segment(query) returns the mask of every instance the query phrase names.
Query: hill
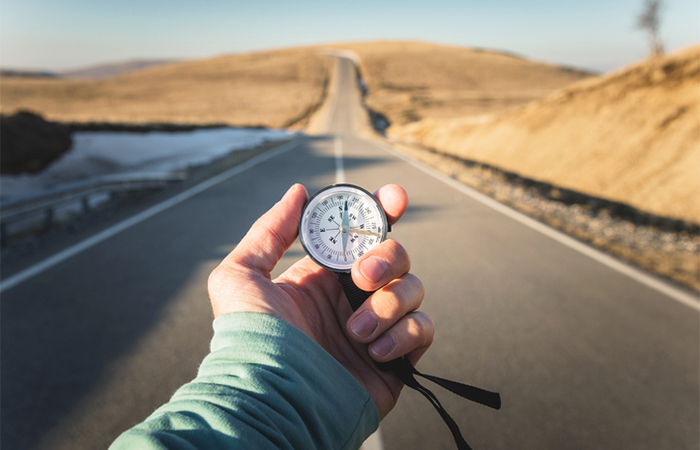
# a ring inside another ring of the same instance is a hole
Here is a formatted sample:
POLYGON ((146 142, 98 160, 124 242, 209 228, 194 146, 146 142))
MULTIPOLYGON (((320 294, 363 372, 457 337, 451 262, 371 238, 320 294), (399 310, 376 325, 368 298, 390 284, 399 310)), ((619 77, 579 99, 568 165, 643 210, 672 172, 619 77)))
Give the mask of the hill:
POLYGON ((627 204, 650 213, 696 223, 700 222, 700 82, 700 46, 696 46, 661 58, 650 59, 611 74, 579 82, 561 90, 546 98, 523 107, 487 116, 467 117, 444 121, 429 119, 390 129, 393 136, 463 158, 494 166, 530 178, 598 197, 627 204))
POLYGON ((387 117, 391 125, 389 133, 403 125, 425 119, 441 120, 500 111, 514 106, 523 105, 551 94, 555 90, 593 75, 587 72, 533 61, 507 53, 490 50, 448 46, 417 42, 387 41, 334 45, 333 48, 353 51, 360 57, 361 73, 367 84, 368 94, 365 100, 368 107, 387 117))
MULTIPOLYGON (((700 46, 664 58, 646 61, 627 69, 599 77, 581 71, 531 61, 503 52, 410 42, 369 42, 333 45, 337 49, 352 50, 360 56, 360 69, 369 89, 365 104, 389 120, 388 135, 558 186, 629 205, 654 214, 698 223, 700 216, 699 180, 695 169, 700 165, 698 73, 700 46)), ((129 123, 212 124, 302 128, 324 99, 332 62, 319 46, 226 56, 163 65, 103 79, 85 80, 2 76, 0 109, 4 115, 21 110, 35 111, 52 121, 129 123)))
MULTIPOLYGON (((32 110, 53 121, 72 122, 224 124, 243 126, 301 127, 323 99, 332 63, 320 46, 224 56, 209 59, 166 64, 139 70, 141 62, 103 65, 87 71, 72 72, 56 78, 18 77, 7 71, 0 79, 0 109, 5 116, 20 110, 32 110), (66 75, 101 79, 65 79, 66 75)), ((442 119, 498 111, 544 97, 556 89, 590 75, 582 72, 530 61, 506 53, 413 42, 370 42, 332 46, 355 51, 361 57, 363 75, 370 89, 367 106, 384 114, 396 126, 425 118, 442 119)))
POLYGON ((57 72, 56 76, 71 78, 85 78, 92 79, 107 78, 141 70, 148 68, 178 62, 175 60, 162 60, 158 59, 150 60, 132 60, 120 62, 103 64, 57 72))
POLYGON ((52 121, 88 123, 101 122, 138 124, 153 123, 184 124, 224 124, 238 126, 299 127, 323 101, 332 63, 329 58, 312 49, 291 49, 226 56, 162 65, 103 79, 31 78, 7 76, 0 77, 0 110, 6 116, 21 110, 33 111, 52 121))

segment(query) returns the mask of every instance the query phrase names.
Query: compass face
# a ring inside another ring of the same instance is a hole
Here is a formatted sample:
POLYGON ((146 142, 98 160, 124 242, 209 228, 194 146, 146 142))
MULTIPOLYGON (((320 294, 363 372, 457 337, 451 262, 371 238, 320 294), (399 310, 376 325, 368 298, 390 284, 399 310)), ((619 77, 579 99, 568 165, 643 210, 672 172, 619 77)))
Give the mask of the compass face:
POLYGON ((325 268, 338 272, 349 272, 353 263, 367 252, 385 240, 387 231, 387 219, 382 207, 372 194, 358 186, 347 184, 335 184, 321 190, 309 200, 302 213, 299 232, 301 243, 305 250, 314 261, 325 268))

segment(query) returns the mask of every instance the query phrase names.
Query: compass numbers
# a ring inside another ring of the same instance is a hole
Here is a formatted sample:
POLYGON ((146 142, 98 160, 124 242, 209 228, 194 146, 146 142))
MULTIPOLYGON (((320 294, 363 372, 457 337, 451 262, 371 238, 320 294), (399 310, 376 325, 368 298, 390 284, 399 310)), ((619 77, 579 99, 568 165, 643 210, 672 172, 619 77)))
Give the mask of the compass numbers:
POLYGON ((360 188, 349 185, 336 185, 325 189, 312 198, 304 209, 300 226, 302 244, 309 255, 320 264, 332 270, 349 270, 353 262, 377 245, 385 238, 385 215, 378 202, 368 193, 360 188))

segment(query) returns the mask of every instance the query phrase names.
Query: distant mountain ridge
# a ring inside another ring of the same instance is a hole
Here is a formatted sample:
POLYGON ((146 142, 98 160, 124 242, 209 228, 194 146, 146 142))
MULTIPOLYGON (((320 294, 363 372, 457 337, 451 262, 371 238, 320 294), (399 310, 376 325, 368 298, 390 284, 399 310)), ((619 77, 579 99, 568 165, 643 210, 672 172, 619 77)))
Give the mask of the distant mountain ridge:
POLYGON ((278 128, 293 126, 302 127, 309 115, 322 103, 332 66, 332 60, 311 48, 229 55, 205 59, 170 62, 161 60, 153 62, 132 61, 64 72, 54 78, 5 76, 1 80, 0 113, 10 115, 20 111, 32 111, 51 121, 88 124, 101 123, 138 125, 152 124, 201 125, 224 124, 234 126, 260 126, 278 128))
POLYGON ((137 59, 120 62, 100 64, 72 70, 59 72, 56 75, 69 78, 82 78, 95 79, 111 77, 137 71, 152 67, 179 62, 179 60, 171 59, 137 59))
POLYGON ((36 78, 71 78, 96 79, 107 78, 137 71, 152 67, 179 62, 179 60, 171 59, 136 59, 131 60, 93 65, 79 68, 60 71, 21 69, 4 69, 0 70, 0 76, 36 78))

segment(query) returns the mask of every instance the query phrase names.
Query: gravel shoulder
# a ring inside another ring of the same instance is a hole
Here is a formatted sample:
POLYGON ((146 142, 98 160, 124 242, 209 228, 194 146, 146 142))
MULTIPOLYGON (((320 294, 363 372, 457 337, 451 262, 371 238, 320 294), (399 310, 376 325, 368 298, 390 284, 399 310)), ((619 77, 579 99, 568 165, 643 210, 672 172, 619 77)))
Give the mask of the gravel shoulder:
POLYGON ((608 253, 696 292, 700 292, 700 231, 695 227, 672 221, 666 221, 643 214, 633 217, 620 213, 613 207, 598 204, 588 196, 581 196, 581 201, 573 201, 569 198, 558 199, 560 191, 555 187, 547 189, 532 184, 525 179, 516 180, 501 171, 418 146, 392 141, 391 145, 412 157, 487 195, 536 219, 608 253))

